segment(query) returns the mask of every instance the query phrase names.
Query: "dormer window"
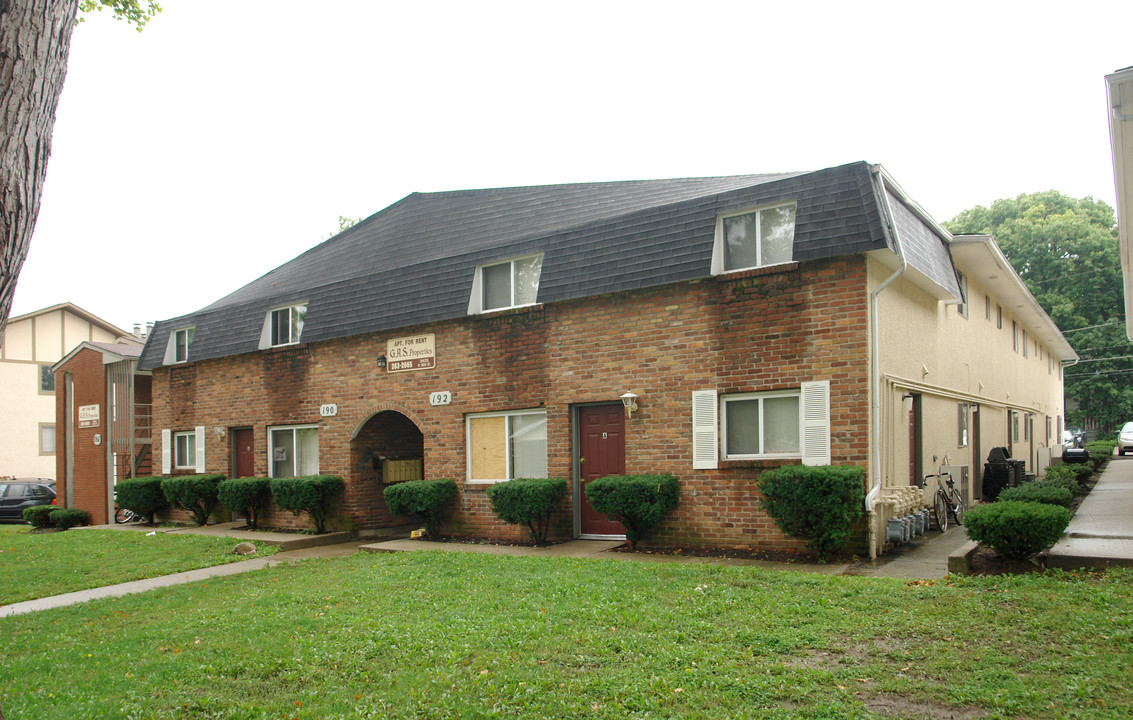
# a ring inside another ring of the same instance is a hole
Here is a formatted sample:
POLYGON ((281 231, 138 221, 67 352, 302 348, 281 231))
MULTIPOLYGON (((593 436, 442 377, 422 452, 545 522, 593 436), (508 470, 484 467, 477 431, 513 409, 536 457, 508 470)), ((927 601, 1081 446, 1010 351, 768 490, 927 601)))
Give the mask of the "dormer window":
POLYGON ((267 314, 261 334, 259 349, 292 345, 300 342, 307 312, 306 302, 270 310, 267 314))
POLYGON ((276 346, 294 344, 299 342, 305 320, 306 310, 306 305, 296 305, 271 311, 271 346, 276 346))
POLYGON ((536 304, 543 257, 539 254, 485 265, 478 267, 474 281, 472 297, 469 304, 469 313, 473 314, 536 304))
POLYGON ((189 348, 193 338, 194 328, 190 327, 175 331, 174 336, 174 363, 180 363, 186 362, 189 348))
POLYGON ((718 274, 792 262, 796 211, 796 204, 792 202, 763 208, 751 209, 719 216, 717 222, 713 259, 713 273, 718 274))
POLYGON ((168 339, 164 360, 165 365, 184 363, 188 361, 188 354, 194 335, 194 327, 178 328, 171 332, 168 339))

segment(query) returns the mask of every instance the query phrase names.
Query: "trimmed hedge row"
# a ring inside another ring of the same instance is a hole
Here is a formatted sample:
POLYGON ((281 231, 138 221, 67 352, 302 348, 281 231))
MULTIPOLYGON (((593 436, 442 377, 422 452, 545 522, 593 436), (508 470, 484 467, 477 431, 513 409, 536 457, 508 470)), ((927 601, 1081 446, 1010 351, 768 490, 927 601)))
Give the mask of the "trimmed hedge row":
POLYGON ((1036 481, 1022 484, 1016 487, 1002 490, 998 497, 997 501, 1013 501, 1032 502, 1069 507, 1075 494, 1063 484, 1059 482, 1036 481))
POLYGON ((626 531, 626 538, 632 549, 636 549, 638 543, 659 524, 664 514, 676 507, 679 497, 679 480, 671 475, 611 475, 598 478, 584 485, 586 496, 595 510, 622 524, 626 531))
POLYGON ((245 516, 249 528, 256 529, 261 515, 267 508, 271 497, 270 478, 246 477, 223 480, 218 487, 218 500, 232 513, 245 516))
POLYGON ((274 496, 277 506, 296 514, 307 511, 316 526, 316 533, 324 533, 326 521, 335 501, 345 487, 341 477, 326 475, 285 478, 242 478, 227 480, 220 474, 178 476, 130 478, 119 482, 116 488, 118 506, 132 510, 153 523, 154 515, 172 505, 189 511, 198 525, 205 525, 219 500, 233 513, 247 513, 249 527, 256 527, 270 497, 274 496))
POLYGON ((317 475, 302 477, 274 478, 270 480, 271 493, 278 507, 290 511, 297 516, 301 512, 306 511, 315 523, 317 535, 325 532, 325 523, 334 502, 344 489, 344 482, 341 477, 330 475, 317 475))
POLYGON ((90 524, 91 517, 88 511, 76 508, 66 508, 50 505, 27 507, 22 512, 24 520, 30 523, 36 528, 44 529, 54 527, 64 530, 74 527, 90 524))
POLYGON ((169 504, 188 511, 193 515, 194 521, 199 527, 205 525, 217 503, 219 483, 226 478, 222 474, 203 474, 166 477, 162 478, 160 485, 164 496, 169 504))
POLYGON ((1004 500, 989 504, 974 507, 967 511, 964 520, 968 536, 973 540, 989 545, 999 554, 1009 558, 1022 559, 1054 544, 1062 535, 1070 521, 1070 514, 1068 509, 1054 505, 1012 500, 1004 500))
POLYGON ((414 516, 424 522, 427 534, 433 536, 438 534, 449 502, 456 494, 456 483, 450 479, 437 479, 435 480, 413 480, 387 486, 383 491, 387 505, 393 514, 414 516))
POLYGON ((527 526, 532 541, 536 544, 546 544, 549 530, 550 518, 554 510, 567 495, 568 485, 566 479, 536 478, 522 478, 491 485, 486 491, 494 512, 506 523, 527 526))
POLYGON ((842 549, 852 536, 851 528, 863 512, 865 480, 863 468, 855 466, 814 466, 788 465, 763 472, 756 483, 762 496, 761 505, 785 534, 808 539, 808 548, 820 558, 827 558, 842 549))

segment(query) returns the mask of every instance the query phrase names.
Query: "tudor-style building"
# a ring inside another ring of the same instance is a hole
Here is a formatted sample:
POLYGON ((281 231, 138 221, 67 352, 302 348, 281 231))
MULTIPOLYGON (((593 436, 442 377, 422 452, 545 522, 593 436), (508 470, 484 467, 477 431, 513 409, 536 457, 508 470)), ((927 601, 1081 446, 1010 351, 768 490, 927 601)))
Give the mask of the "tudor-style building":
POLYGON ((622 528, 591 510, 582 489, 589 480, 609 473, 671 473, 681 480, 681 502, 662 524, 653 542, 797 549, 759 508, 755 479, 763 469, 787 463, 852 464, 867 468, 869 551, 883 551, 885 522, 909 509, 913 478, 949 466, 970 498, 979 495, 979 471, 990 448, 1005 445, 1040 473, 1059 442, 1063 413, 1061 365, 1076 356, 988 237, 952 238, 878 166, 856 163, 814 172, 413 194, 198 312, 156 324, 138 366, 152 372, 155 451, 164 472, 221 472, 230 476, 334 473, 347 481, 341 525, 364 535, 392 523, 381 492, 387 483, 413 477, 454 478, 460 489, 446 533, 515 536, 491 512, 483 490, 492 483, 516 477, 569 477, 573 492, 552 534, 560 538, 620 536, 622 528), (623 408, 625 394, 636 395, 636 410, 623 408))

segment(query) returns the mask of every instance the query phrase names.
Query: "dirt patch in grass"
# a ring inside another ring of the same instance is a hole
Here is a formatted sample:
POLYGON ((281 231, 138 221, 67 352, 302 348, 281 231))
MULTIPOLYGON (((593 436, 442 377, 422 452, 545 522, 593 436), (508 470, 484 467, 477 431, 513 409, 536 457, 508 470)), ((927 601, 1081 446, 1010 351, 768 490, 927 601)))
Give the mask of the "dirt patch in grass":
POLYGON ((1046 571, 1046 553, 1041 553, 1028 559, 1014 559, 1001 556, 989 547, 980 545, 969 558, 969 575, 989 576, 1029 574, 1037 574, 1046 571))
POLYGON ((933 703, 920 702, 896 695, 880 695, 866 698, 862 701, 871 712, 884 716, 901 718, 905 720, 975 720, 986 716, 986 712, 976 708, 955 708, 933 703))

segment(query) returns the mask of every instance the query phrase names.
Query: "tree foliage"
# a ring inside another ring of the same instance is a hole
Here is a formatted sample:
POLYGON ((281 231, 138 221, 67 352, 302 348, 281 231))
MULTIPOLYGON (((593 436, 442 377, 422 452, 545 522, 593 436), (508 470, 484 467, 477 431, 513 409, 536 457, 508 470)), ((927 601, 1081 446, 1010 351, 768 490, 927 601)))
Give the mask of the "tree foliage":
MULTIPOLYGON (((138 32, 142 31, 149 20, 156 16, 162 9, 158 3, 150 0, 143 3, 138 0, 80 0, 79 9, 81 13, 100 12, 105 8, 110 9, 115 18, 126 22, 135 26, 138 32)), ((80 15, 75 22, 83 22, 84 18, 80 15)))
POLYGON ((66 74, 72 29, 79 20, 78 13, 110 9, 115 17, 132 24, 140 31, 162 8, 152 0, 0 0, 0 108, 5 109, 0 115, 0 341, 3 336, 19 274, 27 254, 37 218, 50 151, 56 110, 66 74))
POLYGON ((993 235, 1023 282, 1062 331, 1081 358, 1081 363, 1065 371, 1067 397, 1076 401, 1078 408, 1067 410, 1067 424, 1083 424, 1091 418, 1108 429, 1133 417, 1133 357, 1133 348, 1125 337, 1122 275, 1119 262, 1117 225, 1112 207, 1091 198, 1075 199, 1052 190, 993 201, 990 207, 977 206, 962 212, 944 225, 953 233, 983 233, 993 235))

